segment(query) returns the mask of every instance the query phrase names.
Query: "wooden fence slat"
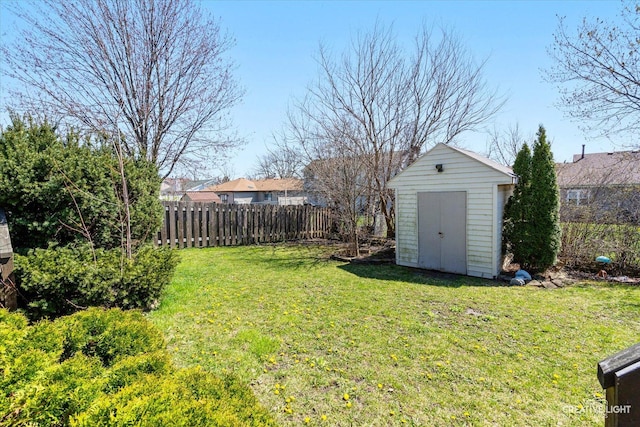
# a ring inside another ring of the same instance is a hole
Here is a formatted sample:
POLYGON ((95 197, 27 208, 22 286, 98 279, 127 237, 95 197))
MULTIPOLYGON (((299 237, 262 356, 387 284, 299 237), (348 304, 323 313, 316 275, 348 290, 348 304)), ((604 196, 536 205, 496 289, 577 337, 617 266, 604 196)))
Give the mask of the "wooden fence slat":
POLYGON ((285 210, 283 209, 279 209, 275 211, 276 231, 276 235, 273 241, 278 241, 282 240, 282 234, 284 231, 284 226, 283 228, 285 210))
POLYGON ((237 214, 238 210, 237 206, 232 206, 230 210, 230 245, 236 246, 237 242, 237 214))
POLYGON ((229 206, 225 208, 224 213, 224 217, 225 243, 226 247, 231 245, 232 235, 232 226, 231 222, 232 208, 233 207, 229 206))
POLYGON ((264 228, 264 216, 266 205, 261 207, 256 211, 257 219, 254 223, 255 239, 254 243, 262 243, 262 236, 264 228))
POLYGON ((192 222, 192 240, 193 242, 192 247, 199 247, 200 230, 199 223, 199 208, 200 202, 194 203, 193 207, 192 222))
POLYGON ((192 220, 193 216, 193 204, 189 202, 186 206, 186 228, 185 239, 186 237, 185 247, 189 248, 193 246, 192 237, 193 239, 192 230, 193 224, 192 220))
POLYGON ((219 237, 221 246, 228 246, 228 241, 226 240, 230 238, 229 232, 228 221, 228 206, 223 206, 225 207, 221 207, 219 215, 220 215, 219 222, 219 237))
POLYGON ((247 209, 247 219, 246 217, 247 229, 248 235, 247 244, 256 244, 256 239, 255 226, 256 220, 255 222, 257 211, 255 205, 249 205, 247 209))
POLYGON ((163 203, 163 220, 160 232, 159 241, 160 239, 160 245, 165 247, 168 243, 168 235, 167 237, 168 232, 167 228, 168 228, 169 221, 168 206, 166 206, 167 205, 163 203))
POLYGON ((218 246, 218 216, 217 214, 218 210, 217 205, 211 203, 210 207, 209 220, 209 246, 218 246))
POLYGON ((201 220, 201 210, 202 202, 194 203, 192 224, 193 234, 193 243, 192 247, 200 247, 200 237, 201 239, 200 232, 201 228, 199 224, 200 224, 201 220))
POLYGON ((177 204, 177 211, 176 209, 177 215, 177 241, 178 239, 177 246, 179 248, 184 248, 184 233, 185 225, 184 227, 185 219, 185 215, 186 207, 181 204, 177 204))
POLYGON ((247 245, 251 243, 250 239, 251 235, 249 227, 250 206, 246 206, 242 208, 241 216, 242 228, 242 238, 241 240, 244 245, 247 245))
POLYGON ((177 205, 172 203, 168 205, 169 211, 168 209, 169 217, 169 230, 170 248, 176 248, 177 232, 177 224, 176 213, 177 205))
POLYGON ((204 204, 203 202, 202 209, 201 229, 202 243, 202 247, 208 247, 208 237, 209 235, 208 230, 208 226, 209 222, 208 218, 210 206, 212 204, 204 204))
POLYGON ((275 210, 272 206, 267 206, 265 213, 266 221, 264 235, 266 243, 271 243, 273 240, 273 234, 275 231, 275 223, 273 218, 275 210))

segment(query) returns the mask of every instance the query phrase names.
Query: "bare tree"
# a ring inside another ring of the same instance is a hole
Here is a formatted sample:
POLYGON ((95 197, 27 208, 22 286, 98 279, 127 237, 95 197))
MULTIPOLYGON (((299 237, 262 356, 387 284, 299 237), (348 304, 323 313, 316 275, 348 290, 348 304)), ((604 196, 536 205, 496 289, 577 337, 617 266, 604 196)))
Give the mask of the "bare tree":
POLYGON ((67 118, 72 125, 79 125, 95 131, 124 135, 122 151, 125 156, 150 160, 167 176, 181 159, 201 156, 213 150, 219 150, 234 146, 238 142, 223 136, 228 127, 227 112, 243 95, 232 77, 233 64, 223 57, 234 41, 222 32, 218 23, 191 0, 41 0, 30 2, 27 10, 19 2, 13 10, 25 25, 13 44, 1 46, 6 64, 4 74, 23 83, 13 98, 32 111, 43 111, 51 117, 67 118))
POLYGON ((598 18, 591 20, 584 18, 576 33, 569 34, 565 26, 564 18, 559 18, 559 24, 554 37, 554 44, 547 50, 555 63, 546 73, 547 81, 558 84, 561 96, 559 105, 573 118, 581 123, 585 131, 593 133, 598 136, 609 136, 621 133, 636 135, 640 127, 640 2, 622 2, 621 19, 619 23, 610 23, 598 18))
POLYGON ((294 132, 300 136, 301 147, 306 159, 312 159, 304 169, 305 191, 313 196, 316 202, 330 206, 335 210, 341 233, 345 239, 351 243, 353 255, 359 256, 358 221, 361 215, 367 208, 367 187, 364 183, 368 181, 366 174, 366 168, 362 156, 353 155, 346 147, 348 143, 342 139, 343 129, 335 128, 332 139, 314 137, 307 127, 309 124, 303 114, 296 119, 290 117, 294 132))
POLYGON ((300 127, 292 124, 302 145, 307 141, 323 141, 327 144, 339 143, 343 154, 362 162, 364 170, 359 174, 368 178, 367 185, 375 195, 375 209, 385 215, 389 235, 394 233, 394 210, 391 191, 387 187, 387 182, 405 166, 416 160, 423 150, 439 142, 449 143, 464 131, 473 129, 495 114, 502 103, 496 92, 489 90, 482 76, 484 62, 477 64, 452 32, 443 29, 435 36, 425 26, 416 38, 412 56, 407 54, 398 43, 392 28, 377 24, 371 32, 358 35, 343 55, 336 59, 326 47, 321 44, 318 59, 320 75, 316 83, 310 86, 306 98, 295 106, 296 114, 289 117, 303 117, 309 125, 304 128, 310 134, 299 135, 300 127))
POLYGON ((301 176, 304 165, 304 158, 299 147, 287 140, 285 136, 273 135, 273 144, 269 147, 264 155, 258 156, 257 163, 253 170, 257 178, 297 178, 301 176))
POLYGON ((525 142, 517 122, 515 125, 511 125, 505 130, 500 131, 495 127, 489 134, 489 140, 487 143, 487 157, 488 157, 506 166, 512 166, 518 153, 525 142))

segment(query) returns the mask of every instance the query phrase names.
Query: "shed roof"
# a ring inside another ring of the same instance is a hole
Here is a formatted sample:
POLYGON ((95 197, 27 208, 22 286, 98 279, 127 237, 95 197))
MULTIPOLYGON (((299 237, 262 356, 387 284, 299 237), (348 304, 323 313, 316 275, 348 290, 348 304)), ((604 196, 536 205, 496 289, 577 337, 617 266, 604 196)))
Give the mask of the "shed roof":
POLYGON ((498 163, 490 159, 471 151, 466 150, 446 144, 438 143, 432 148, 420 157, 418 159, 389 181, 389 186, 393 189, 398 179, 407 171, 411 170, 416 165, 422 162, 426 158, 430 156, 435 151, 445 149, 453 151, 480 163, 485 166, 502 174, 509 178, 511 182, 516 178, 516 174, 514 174, 511 168, 498 163))
POLYGON ((640 185, 640 152, 636 151, 621 151, 623 152, 599 153, 595 153, 580 155, 575 155, 573 163, 562 163, 556 164, 558 186, 565 188, 585 186, 640 185))
POLYGON ((477 161, 495 170, 511 177, 515 177, 516 176, 513 172, 512 168, 501 164, 495 161, 481 155, 477 153, 449 145, 440 144, 438 145, 443 145, 455 151, 457 151, 472 158, 477 161))

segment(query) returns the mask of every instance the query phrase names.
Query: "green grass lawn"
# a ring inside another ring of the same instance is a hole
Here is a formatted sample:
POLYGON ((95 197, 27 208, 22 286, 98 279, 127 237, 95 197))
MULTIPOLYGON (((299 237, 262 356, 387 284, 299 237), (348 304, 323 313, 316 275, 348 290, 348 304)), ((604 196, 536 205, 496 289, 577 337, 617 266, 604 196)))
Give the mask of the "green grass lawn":
POLYGON ((462 277, 439 280, 405 267, 352 265, 326 260, 326 249, 303 246, 269 246, 181 250, 181 263, 157 311, 148 315, 163 331, 179 366, 199 365, 213 372, 233 373, 251 385, 256 395, 282 425, 373 426, 397 425, 596 426, 603 425, 603 394, 596 376, 597 361, 640 341, 640 288, 620 285, 582 284, 552 291, 529 287, 500 287, 494 282, 462 277))

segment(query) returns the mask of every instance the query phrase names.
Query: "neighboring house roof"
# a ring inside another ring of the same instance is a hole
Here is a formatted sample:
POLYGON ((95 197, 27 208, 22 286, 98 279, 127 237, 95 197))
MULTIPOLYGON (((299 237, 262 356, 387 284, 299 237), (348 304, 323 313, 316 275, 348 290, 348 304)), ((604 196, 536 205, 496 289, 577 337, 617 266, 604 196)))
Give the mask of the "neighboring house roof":
POLYGON ((295 191, 303 189, 303 181, 298 179, 291 178, 283 179, 274 179, 258 180, 252 181, 245 178, 240 178, 225 183, 209 187, 206 190, 219 193, 224 192, 253 192, 260 191, 264 192, 273 191, 295 191))
POLYGON ((298 179, 294 178, 285 178, 281 179, 272 179, 258 180, 254 181, 259 191, 301 191, 303 188, 303 180, 298 179))
POLYGON ((625 151, 623 152, 601 153, 595 153, 580 155, 574 155, 574 163, 562 163, 556 164, 557 178, 558 184, 561 188, 578 187, 611 186, 640 185, 640 151, 625 151))
POLYGON ((251 181, 247 179, 243 178, 239 178, 234 180, 223 183, 206 188, 207 191, 224 192, 250 192, 256 191, 255 184, 251 181))
POLYGON ((221 203, 221 199, 219 197, 215 192, 211 191, 187 191, 181 200, 184 201, 200 202, 209 203, 221 203))

